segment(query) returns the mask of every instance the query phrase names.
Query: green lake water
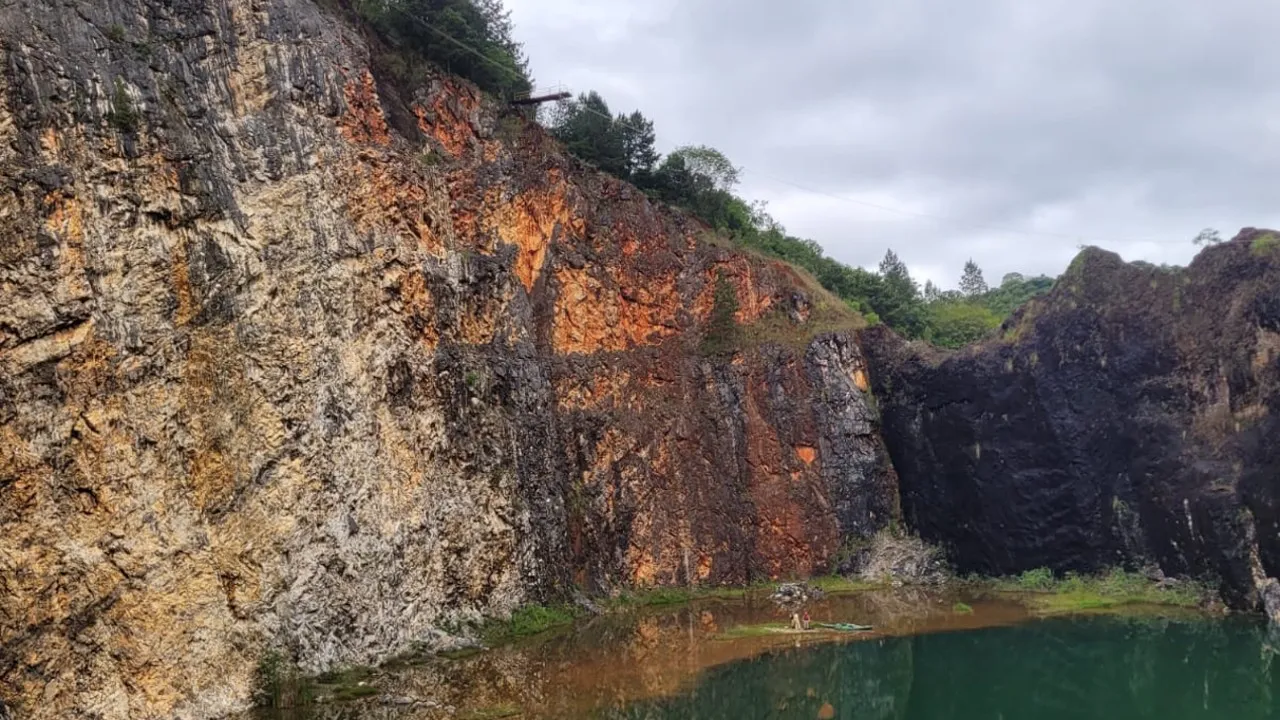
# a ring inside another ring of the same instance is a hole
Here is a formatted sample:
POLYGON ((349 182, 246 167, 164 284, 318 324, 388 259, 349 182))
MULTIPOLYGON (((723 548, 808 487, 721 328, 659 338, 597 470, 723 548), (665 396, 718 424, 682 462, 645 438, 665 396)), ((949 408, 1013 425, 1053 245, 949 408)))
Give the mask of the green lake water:
POLYGON ((781 650, 708 670, 687 691, 672 697, 602 711, 595 716, 612 720, 680 720, 806 718, 933 720, 1137 720, 1244 720, 1280 717, 1280 667, 1275 667, 1276 640, 1261 622, 1241 620, 1185 620, 1133 619, 1100 617, 1036 620, 1020 625, 781 650))
POLYGON ((788 613, 762 597, 710 601, 608 614, 489 650, 458 657, 431 656, 373 671, 366 682, 378 693, 355 702, 333 702, 286 710, 261 710, 244 716, 253 720, 673 720, 855 719, 860 720, 1248 720, 1280 717, 1280 667, 1273 667, 1280 640, 1260 618, 1208 616, 1176 608, 1130 606, 1116 614, 1037 618, 1014 596, 903 589, 831 595, 809 606, 815 622, 858 622, 875 626, 862 634, 740 632, 786 621, 788 613))

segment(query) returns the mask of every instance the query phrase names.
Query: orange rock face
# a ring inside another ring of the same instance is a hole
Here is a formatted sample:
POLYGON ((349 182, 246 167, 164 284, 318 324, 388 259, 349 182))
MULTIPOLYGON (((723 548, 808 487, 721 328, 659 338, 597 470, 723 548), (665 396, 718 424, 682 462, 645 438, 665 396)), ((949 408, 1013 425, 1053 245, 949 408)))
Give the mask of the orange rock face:
POLYGON ((378 97, 374 78, 370 71, 364 70, 358 78, 347 82, 343 92, 348 110, 342 117, 339 124, 340 131, 348 141, 356 143, 366 143, 385 146, 391 142, 389 129, 378 97))

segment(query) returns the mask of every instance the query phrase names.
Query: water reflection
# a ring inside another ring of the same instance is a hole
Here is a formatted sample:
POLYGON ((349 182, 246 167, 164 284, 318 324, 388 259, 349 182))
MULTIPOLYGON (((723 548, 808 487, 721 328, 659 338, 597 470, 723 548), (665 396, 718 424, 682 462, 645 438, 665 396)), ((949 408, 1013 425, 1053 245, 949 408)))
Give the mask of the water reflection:
POLYGON ((713 718, 812 718, 957 720, 1038 718, 1043 720, 1078 719, 1243 720, 1280 717, 1275 702, 1280 696, 1272 666, 1275 644, 1261 624, 1244 621, 1177 621, 1095 617, 1039 621, 1017 626, 784 651, 711 670, 696 687, 681 696, 605 710, 597 716, 611 720, 707 720, 713 718))
POLYGON ((724 640, 723 630, 741 625, 785 620, 786 614, 761 597, 600 617, 557 633, 459 660, 431 659, 419 665, 384 670, 374 679, 382 695, 358 704, 317 706, 284 714, 259 713, 254 720, 427 720, 463 718, 712 720, 718 718, 993 720, 1081 718, 1242 719, 1273 718, 1272 697, 1279 699, 1271 666, 1276 642, 1260 623, 1232 620, 1098 617, 1031 621, 1021 605, 1007 600, 889 591, 835 597, 810 608, 815 621, 854 621, 876 625, 875 633, 853 637, 767 635, 724 640), (957 599, 972 605, 972 614, 953 610, 957 599))

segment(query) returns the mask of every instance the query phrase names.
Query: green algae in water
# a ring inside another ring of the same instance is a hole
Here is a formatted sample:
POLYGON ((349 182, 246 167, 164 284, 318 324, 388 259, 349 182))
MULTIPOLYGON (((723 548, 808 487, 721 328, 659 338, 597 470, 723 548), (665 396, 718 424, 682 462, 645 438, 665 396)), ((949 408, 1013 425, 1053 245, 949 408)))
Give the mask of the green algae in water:
POLYGON ((1245 720, 1280 717, 1280 663, 1272 660, 1280 648, 1280 637, 1260 623, 1241 619, 1178 621, 1106 617, 1043 620, 1016 626, 791 649, 712 669, 683 695, 601 711, 596 717, 606 720, 812 719, 979 720, 1029 718, 1040 720, 1245 720))

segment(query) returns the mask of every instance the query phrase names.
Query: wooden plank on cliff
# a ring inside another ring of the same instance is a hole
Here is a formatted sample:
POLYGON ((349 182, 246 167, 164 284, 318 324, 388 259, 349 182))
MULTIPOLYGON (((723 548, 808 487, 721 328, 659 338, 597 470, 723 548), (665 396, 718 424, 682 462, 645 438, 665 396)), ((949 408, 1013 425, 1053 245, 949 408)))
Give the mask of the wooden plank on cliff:
POLYGON ((510 104, 515 105, 534 105, 546 102, 563 100, 572 97, 571 93, 567 92, 559 92, 550 94, 511 99, 510 104))

